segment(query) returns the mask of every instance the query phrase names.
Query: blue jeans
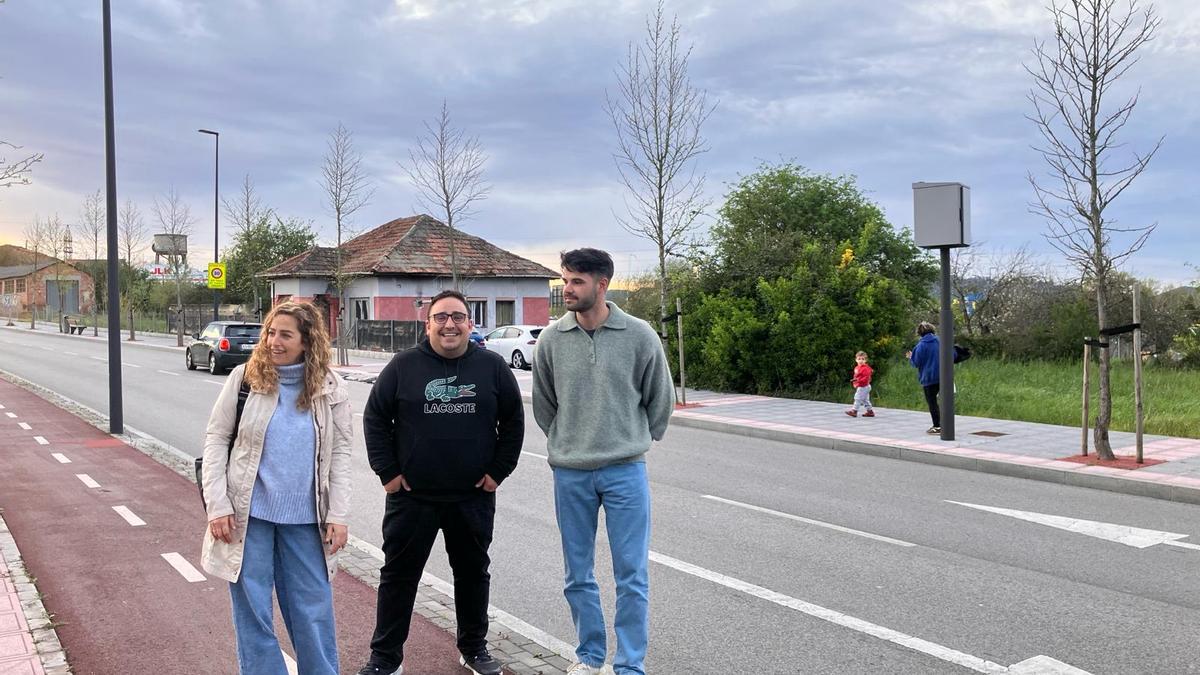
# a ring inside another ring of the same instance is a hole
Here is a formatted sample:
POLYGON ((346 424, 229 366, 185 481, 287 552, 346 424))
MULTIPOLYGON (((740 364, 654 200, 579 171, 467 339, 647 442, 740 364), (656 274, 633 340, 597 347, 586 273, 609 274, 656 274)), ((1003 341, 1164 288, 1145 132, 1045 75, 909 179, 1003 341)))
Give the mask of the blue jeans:
POLYGON ((613 666, 617 675, 643 675, 649 634, 648 601, 649 586, 648 573, 651 512, 648 478, 644 461, 609 466, 593 470, 553 468, 556 514, 563 550, 565 570, 564 595, 569 605, 579 641, 576 655, 580 662, 594 667, 605 663, 607 635, 598 586, 594 576, 595 539, 600 506, 604 508, 616 587, 616 613, 614 625, 617 643, 613 666))
POLYGON ((287 675, 279 644, 274 632, 272 590, 277 596, 282 616, 296 654, 299 674, 338 674, 338 662, 331 586, 328 576, 319 526, 315 524, 293 525, 277 524, 251 517, 246 532, 242 567, 238 581, 230 585, 240 673, 247 675, 287 675))

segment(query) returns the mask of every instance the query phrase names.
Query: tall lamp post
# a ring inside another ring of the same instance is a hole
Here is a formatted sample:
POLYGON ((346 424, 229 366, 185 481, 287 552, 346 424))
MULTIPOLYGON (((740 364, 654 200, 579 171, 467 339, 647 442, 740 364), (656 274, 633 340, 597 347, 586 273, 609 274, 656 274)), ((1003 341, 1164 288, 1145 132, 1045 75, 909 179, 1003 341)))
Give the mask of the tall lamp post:
MULTIPOLYGON (((219 263, 218 247, 219 241, 219 213, 218 209, 219 195, 219 132, 199 128, 198 133, 212 135, 215 141, 214 168, 214 242, 213 263, 219 263)), ((218 320, 220 290, 213 289, 213 321, 218 320)))

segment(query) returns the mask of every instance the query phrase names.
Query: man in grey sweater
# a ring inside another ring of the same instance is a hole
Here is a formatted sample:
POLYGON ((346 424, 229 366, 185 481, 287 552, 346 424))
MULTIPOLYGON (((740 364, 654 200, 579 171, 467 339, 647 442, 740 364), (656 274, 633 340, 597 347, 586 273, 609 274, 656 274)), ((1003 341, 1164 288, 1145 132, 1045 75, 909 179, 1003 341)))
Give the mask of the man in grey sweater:
POLYGON ((600 506, 604 508, 617 589, 614 629, 618 642, 613 664, 616 675, 643 675, 648 638, 648 574, 650 527, 650 498, 645 456, 652 441, 663 438, 674 404, 674 388, 661 341, 649 324, 627 314, 604 297, 614 271, 612 257, 602 250, 583 248, 561 254, 564 303, 569 312, 540 334, 533 365, 533 405, 536 421, 548 437, 546 454, 553 471, 556 513, 565 563, 564 592, 578 635, 577 662, 567 671, 571 675, 598 675, 605 667, 607 633, 594 570, 595 539, 600 506))

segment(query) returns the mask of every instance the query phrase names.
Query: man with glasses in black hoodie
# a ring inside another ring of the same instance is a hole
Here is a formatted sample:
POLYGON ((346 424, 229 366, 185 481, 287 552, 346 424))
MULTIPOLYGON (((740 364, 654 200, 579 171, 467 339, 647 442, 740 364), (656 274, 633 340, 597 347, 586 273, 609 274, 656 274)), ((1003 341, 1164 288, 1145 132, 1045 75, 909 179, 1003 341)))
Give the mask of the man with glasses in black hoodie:
POLYGON ((385 562, 381 570, 371 657, 358 675, 402 674, 403 652, 419 582, 438 531, 442 531, 454 577, 458 647, 463 665, 479 675, 500 675, 502 665, 489 654, 486 643, 490 581, 488 549, 492 539, 496 488, 516 467, 524 437, 523 405, 518 384, 502 356, 479 348, 468 338, 473 327, 464 295, 448 289, 435 296, 429 306, 425 340, 418 347, 395 355, 374 384, 364 412, 365 439, 370 464, 388 493, 383 523, 385 562))

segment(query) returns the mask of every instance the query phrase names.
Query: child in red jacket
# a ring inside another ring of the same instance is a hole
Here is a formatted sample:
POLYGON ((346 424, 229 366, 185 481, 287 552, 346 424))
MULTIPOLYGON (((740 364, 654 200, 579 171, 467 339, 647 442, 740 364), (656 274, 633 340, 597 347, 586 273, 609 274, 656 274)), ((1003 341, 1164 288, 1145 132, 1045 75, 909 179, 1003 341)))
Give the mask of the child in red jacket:
POLYGON ((845 411, 848 416, 857 417, 859 408, 866 408, 863 417, 874 417, 875 415, 869 396, 871 389, 871 378, 874 370, 867 364, 868 355, 860 350, 856 355, 856 366, 853 372, 852 384, 855 388, 854 401, 854 408, 845 411))

